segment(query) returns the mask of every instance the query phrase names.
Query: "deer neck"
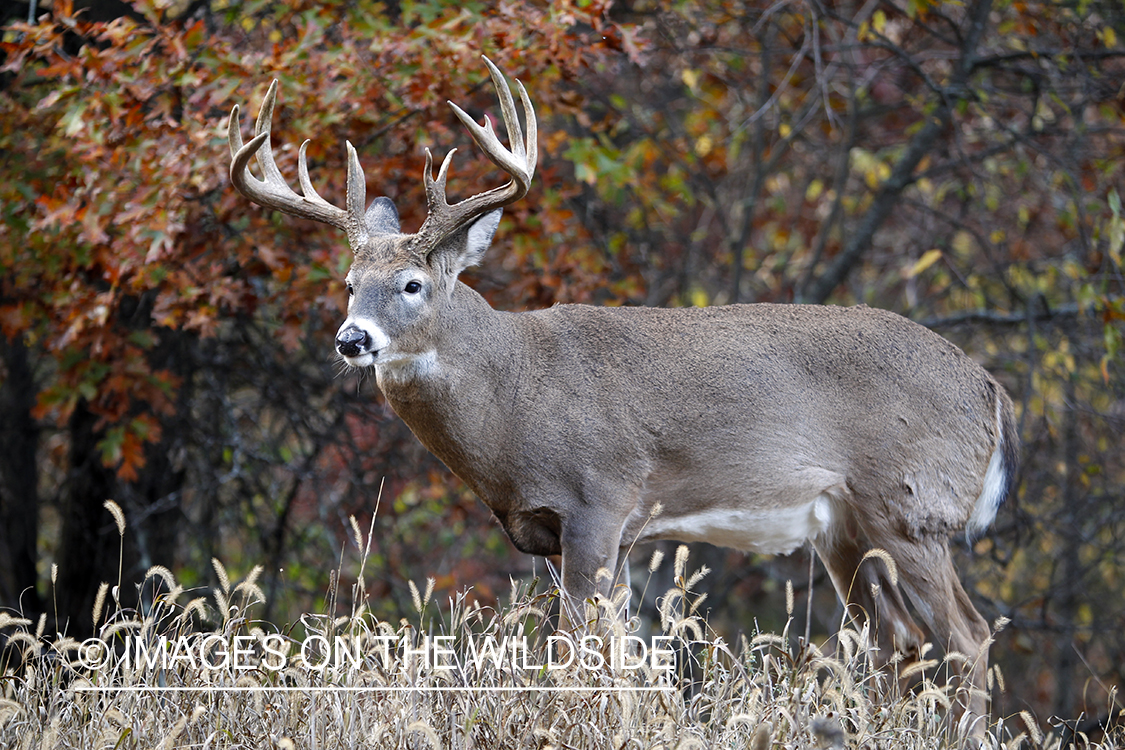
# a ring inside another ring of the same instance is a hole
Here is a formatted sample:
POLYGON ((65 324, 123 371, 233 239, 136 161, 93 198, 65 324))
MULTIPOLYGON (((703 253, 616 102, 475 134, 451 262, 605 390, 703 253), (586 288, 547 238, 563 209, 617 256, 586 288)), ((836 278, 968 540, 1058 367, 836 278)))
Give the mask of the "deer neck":
POLYGON ((490 450, 511 416, 511 400, 506 397, 518 390, 516 383, 520 370, 517 359, 518 345, 517 315, 496 311, 477 292, 457 281, 447 307, 438 317, 432 333, 433 347, 408 363, 377 368, 378 383, 388 402, 424 445, 483 497, 489 494, 476 478, 495 475, 501 451, 490 450))

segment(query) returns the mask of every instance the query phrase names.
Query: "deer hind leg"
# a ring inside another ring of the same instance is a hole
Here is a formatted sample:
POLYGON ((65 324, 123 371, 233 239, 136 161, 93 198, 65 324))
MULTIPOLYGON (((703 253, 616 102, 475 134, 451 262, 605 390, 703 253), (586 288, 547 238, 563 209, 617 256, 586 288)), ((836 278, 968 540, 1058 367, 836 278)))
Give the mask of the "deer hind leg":
POLYGON ((916 610, 931 632, 936 642, 949 653, 956 652, 967 660, 954 659, 950 662, 956 674, 957 689, 955 710, 951 718, 958 721, 967 711, 971 736, 981 737, 986 729, 987 705, 986 678, 988 667, 988 646, 991 634, 988 624, 972 604, 961 584, 952 561, 947 540, 939 536, 917 540, 898 539, 886 549, 898 564, 901 582, 916 610))
POLYGON ((901 654, 907 663, 920 658, 924 635, 913 620, 884 560, 877 557, 864 557, 871 548, 856 535, 842 529, 835 536, 815 542, 814 546, 826 567, 835 589, 846 610, 847 623, 859 629, 868 623, 878 649, 874 660, 876 669, 884 668, 896 653, 901 654))

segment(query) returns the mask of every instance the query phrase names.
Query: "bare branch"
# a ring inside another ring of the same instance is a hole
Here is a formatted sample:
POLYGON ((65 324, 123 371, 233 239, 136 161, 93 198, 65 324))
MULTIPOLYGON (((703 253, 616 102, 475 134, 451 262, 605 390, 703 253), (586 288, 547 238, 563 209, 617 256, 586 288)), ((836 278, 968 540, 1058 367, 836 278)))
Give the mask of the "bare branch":
POLYGON ((963 325, 980 324, 997 327, 1012 327, 1026 325, 1037 322, 1048 322, 1059 323, 1071 320, 1077 317, 1093 316, 1101 306, 1094 304, 1085 304, 1072 303, 1055 307, 1039 306, 1039 309, 1018 313, 1006 313, 988 310, 968 310, 941 317, 932 317, 917 321, 923 326, 933 329, 951 328, 963 325))
POLYGON ((889 178, 881 184, 871 205, 839 254, 834 257, 828 269, 809 286, 801 300, 823 304, 838 285, 843 282, 869 249, 874 234, 889 216, 903 190, 915 181, 914 171, 925 156, 933 149, 941 134, 952 121, 952 114, 955 104, 970 97, 967 84, 972 71, 978 45, 987 26, 992 4, 991 0, 980 0, 970 9, 969 26, 960 50, 960 60, 949 85, 939 91, 936 112, 930 115, 922 128, 910 142, 905 152, 895 165, 889 178))
POLYGON ((942 131, 948 126, 951 116, 949 109, 941 106, 936 116, 931 116, 911 142, 907 150, 896 164, 890 177, 880 185, 878 193, 856 230, 848 239, 843 249, 833 259, 828 269, 811 284, 801 300, 821 304, 846 277, 870 247, 872 237, 890 214, 903 190, 915 180, 913 173, 917 166, 933 147, 942 131))

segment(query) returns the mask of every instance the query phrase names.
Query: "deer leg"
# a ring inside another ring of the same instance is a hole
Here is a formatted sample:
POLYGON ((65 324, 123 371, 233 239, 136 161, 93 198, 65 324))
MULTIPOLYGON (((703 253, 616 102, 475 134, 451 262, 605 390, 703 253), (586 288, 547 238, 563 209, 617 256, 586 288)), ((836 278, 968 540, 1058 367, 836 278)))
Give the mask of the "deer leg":
POLYGON ((577 519, 566 519, 563 523, 561 536, 562 558, 562 581, 564 592, 561 623, 579 627, 587 621, 586 602, 597 594, 607 598, 611 596, 618 563, 621 524, 606 518, 599 518, 592 513, 577 519))
POLYGON ((816 542, 814 546, 826 567, 835 589, 846 610, 847 620, 859 629, 868 622, 879 650, 874 661, 876 668, 881 669, 889 663, 896 652, 904 655, 908 662, 920 658, 924 636, 910 615, 898 587, 894 584, 885 561, 877 557, 863 557, 871 548, 856 536, 841 530, 837 535, 816 542))
POLYGON ((935 640, 949 652, 962 654, 967 661, 951 660, 951 665, 957 673, 956 703, 952 718, 956 721, 967 712, 971 721, 970 734, 975 737, 983 736, 986 727, 988 648, 991 632, 988 624, 975 608, 961 585, 952 561, 947 541, 943 538, 934 537, 920 542, 916 540, 902 540, 899 550, 887 549, 899 564, 902 583, 919 616, 924 620, 935 640))

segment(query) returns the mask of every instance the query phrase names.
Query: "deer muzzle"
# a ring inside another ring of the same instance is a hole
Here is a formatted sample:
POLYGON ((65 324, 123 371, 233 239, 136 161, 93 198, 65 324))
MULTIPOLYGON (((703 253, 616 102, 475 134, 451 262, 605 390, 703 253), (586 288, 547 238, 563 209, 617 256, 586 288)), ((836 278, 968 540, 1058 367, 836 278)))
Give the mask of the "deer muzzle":
POLYGON ((347 327, 338 332, 336 339, 336 350, 344 357, 356 357, 369 352, 370 344, 370 338, 365 331, 357 327, 347 327))

